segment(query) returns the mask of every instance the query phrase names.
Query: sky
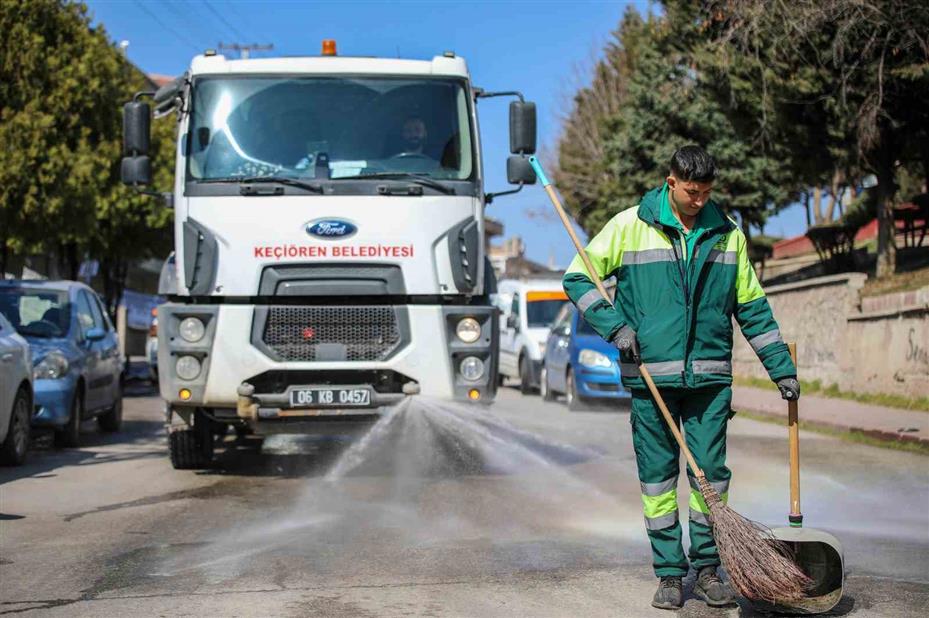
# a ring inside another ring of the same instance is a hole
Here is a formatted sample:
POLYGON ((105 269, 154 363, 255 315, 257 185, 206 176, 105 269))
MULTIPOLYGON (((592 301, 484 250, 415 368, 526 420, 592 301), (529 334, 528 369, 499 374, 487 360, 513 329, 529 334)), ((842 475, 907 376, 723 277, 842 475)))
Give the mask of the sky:
MULTIPOLYGON (((423 1, 257 2, 230 0, 87 0, 94 23, 101 23, 115 42, 128 41, 127 54, 131 61, 148 73, 181 75, 194 55, 223 43, 274 45, 273 51, 253 53, 253 57, 319 55, 322 39, 336 39, 340 55, 429 59, 450 49, 467 61, 473 84, 486 90, 518 90, 538 105, 539 146, 554 146, 570 94, 588 81, 588 72, 629 5, 644 13, 650 9, 647 0, 625 2, 543 1, 423 1)), ((487 208, 486 215, 504 222, 506 237, 522 236, 529 259, 564 268, 576 253, 540 185, 534 185, 515 195, 498 198, 487 208)), ((508 152, 508 98, 482 100, 478 108, 487 193, 512 188, 506 182, 505 165, 508 152)), ((787 236, 804 232, 803 209, 791 208, 765 226, 768 234, 787 236)))

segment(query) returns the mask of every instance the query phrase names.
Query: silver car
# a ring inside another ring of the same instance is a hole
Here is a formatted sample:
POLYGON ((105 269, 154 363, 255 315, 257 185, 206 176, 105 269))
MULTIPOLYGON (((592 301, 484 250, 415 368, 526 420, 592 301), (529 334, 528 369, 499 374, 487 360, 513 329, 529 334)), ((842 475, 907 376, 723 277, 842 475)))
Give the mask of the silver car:
POLYGON ((21 465, 25 459, 30 437, 30 425, 33 407, 33 372, 29 345, 24 338, 20 336, 4 316, 0 313, 0 464, 9 465, 21 465))

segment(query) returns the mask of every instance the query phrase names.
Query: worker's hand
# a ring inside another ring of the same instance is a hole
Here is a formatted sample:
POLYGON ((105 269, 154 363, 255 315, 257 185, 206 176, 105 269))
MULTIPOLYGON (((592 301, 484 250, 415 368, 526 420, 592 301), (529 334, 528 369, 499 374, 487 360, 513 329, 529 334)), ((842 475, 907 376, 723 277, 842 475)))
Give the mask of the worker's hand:
POLYGON ((790 377, 779 379, 776 383, 783 399, 789 401, 795 401, 799 399, 800 393, 800 383, 796 378, 790 377))
POLYGON ((635 331, 627 325, 621 328, 613 337, 612 342, 618 349, 622 357, 627 360, 632 359, 636 364, 640 364, 640 352, 635 331))

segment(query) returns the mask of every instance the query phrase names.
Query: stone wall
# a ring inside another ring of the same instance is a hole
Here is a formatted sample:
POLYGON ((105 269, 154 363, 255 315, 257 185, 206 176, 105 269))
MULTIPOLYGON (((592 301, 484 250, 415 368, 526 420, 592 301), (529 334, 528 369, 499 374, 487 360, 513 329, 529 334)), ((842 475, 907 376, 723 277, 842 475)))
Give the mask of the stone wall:
MULTIPOLYGON (((860 292, 866 278, 864 274, 848 273, 766 288, 766 292, 785 341, 797 342, 801 377, 805 380, 820 380, 823 385, 837 384, 841 390, 925 397, 929 392, 929 286, 913 291, 861 298, 860 292)), ((766 377, 763 367, 743 337, 736 336, 733 354, 733 370, 736 375, 766 377)))

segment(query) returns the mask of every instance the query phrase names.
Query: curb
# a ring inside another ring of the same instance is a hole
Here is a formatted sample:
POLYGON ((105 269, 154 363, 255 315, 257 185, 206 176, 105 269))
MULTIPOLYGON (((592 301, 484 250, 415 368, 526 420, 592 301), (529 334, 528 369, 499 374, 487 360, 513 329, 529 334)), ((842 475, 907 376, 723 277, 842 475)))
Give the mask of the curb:
MULTIPOLYGON (((929 437, 922 437, 904 433, 837 424, 824 421, 800 419, 801 428, 809 428, 827 430, 831 432, 852 433, 858 434, 881 441, 914 444, 929 450, 929 437)), ((744 411, 748 414, 778 421, 778 423, 786 425, 786 415, 761 410, 744 408, 744 411)))

